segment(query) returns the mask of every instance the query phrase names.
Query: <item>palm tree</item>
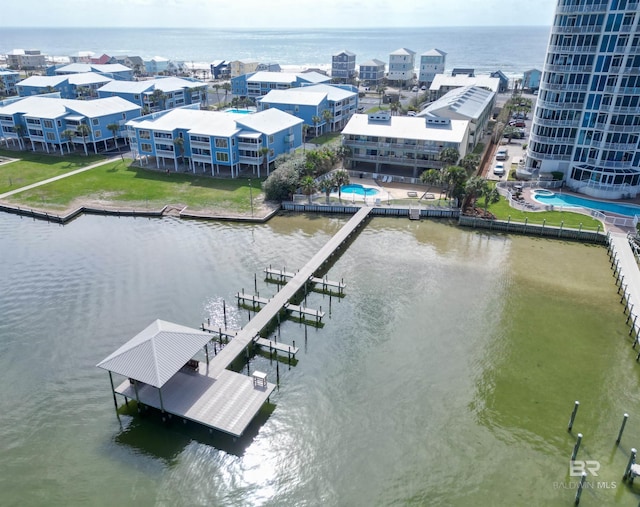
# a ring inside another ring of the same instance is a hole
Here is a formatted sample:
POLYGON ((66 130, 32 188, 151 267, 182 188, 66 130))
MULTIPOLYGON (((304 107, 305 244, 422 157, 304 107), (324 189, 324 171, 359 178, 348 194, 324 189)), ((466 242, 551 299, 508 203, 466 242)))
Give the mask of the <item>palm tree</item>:
POLYGON ((23 137, 26 131, 25 125, 19 124, 14 126, 14 130, 18 138, 20 148, 24 150, 25 148, 23 137))
POLYGON ((479 155, 472 153, 468 153, 460 162, 460 166, 465 168, 468 172, 470 174, 474 173, 477 169, 480 161, 479 155))
POLYGON ((165 109, 165 105, 164 101, 166 100, 167 96, 162 90, 155 88, 150 97, 154 106, 157 110, 161 110, 165 109))
POLYGON ((76 132, 76 134, 82 137, 84 147, 85 155, 88 156, 88 154, 86 142, 86 137, 90 135, 91 131, 89 126, 85 124, 81 124, 77 127, 76 132))
POLYGON ((219 83, 215 83, 213 87, 215 89, 216 95, 216 104, 219 104, 220 100, 219 93, 220 88, 220 84, 219 83))
POLYGON ((303 153, 306 154, 306 140, 308 133, 309 128, 310 128, 308 124, 303 124, 302 127, 302 137, 303 153))
POLYGON ((500 195, 496 186, 490 185, 487 181, 486 184, 483 188, 481 195, 484 199, 484 209, 485 217, 487 214, 488 205, 497 203, 500 199, 500 195))
POLYGON ((111 131, 114 140, 114 144, 116 148, 118 147, 116 135, 119 131, 121 126, 117 123, 112 123, 107 125, 107 129, 111 131))
POLYGON ((322 121, 321 117, 317 115, 313 115, 312 117, 312 121, 314 125, 315 129, 315 137, 319 136, 318 135, 318 124, 322 121))
POLYGON ((257 151, 262 158, 265 164, 265 173, 268 173, 268 159, 267 155, 269 154, 270 150, 268 147, 264 146, 257 151))
POLYGON ((338 169, 340 170, 335 171, 333 175, 334 182, 338 189, 339 199, 341 202, 341 186, 349 184, 350 181, 349 174, 346 170, 342 169, 338 169))
POLYGON ((488 185, 487 181, 483 178, 478 176, 474 176, 468 180, 465 185, 465 192, 469 203, 471 207, 475 207, 475 202, 478 196, 482 194, 484 187, 488 185))
POLYGON ((335 186, 334 176, 328 176, 322 179, 319 184, 318 187, 321 191, 325 192, 326 200, 326 205, 330 204, 330 195, 331 191, 335 186))
POLYGON ((386 86, 382 85, 379 85, 377 88, 377 93, 379 93, 379 107, 381 107, 382 103, 383 96, 385 91, 386 91, 386 86))
POLYGON ((392 102, 390 105, 390 110, 392 114, 397 114, 398 111, 400 106, 399 103, 400 102, 392 102))
POLYGON ((231 91, 231 84, 228 82, 226 82, 222 84, 222 88, 224 89, 225 93, 224 100, 226 105, 227 100, 227 96, 229 91, 231 91))
POLYGON ((70 140, 76 135, 75 131, 70 129, 63 130, 60 135, 62 139, 64 139, 67 145, 67 148, 69 153, 71 152, 69 144, 70 140))
POLYGON ((182 159, 184 151, 184 139, 183 137, 179 137, 175 139, 174 138, 173 143, 177 152, 178 156, 181 160, 181 164, 185 163, 182 159))
POLYGON ((306 176, 301 179, 300 185, 304 194, 308 196, 308 200, 310 205, 312 203, 311 196, 316 192, 317 188, 317 184, 315 180, 312 176, 306 176))
POLYGON ((454 165, 457 163, 460 157, 458 150, 450 147, 451 148, 445 148, 440 152, 439 156, 439 160, 443 162, 445 166, 454 165))
POLYGON ((443 176, 443 180, 446 184, 448 197, 453 198, 461 197, 464 193, 464 189, 463 185, 467 178, 467 174, 464 168, 457 166, 449 166, 444 169, 443 176))
POLYGON ((331 131, 331 120, 333 116, 330 110, 326 109, 322 111, 322 117, 324 121, 328 124, 328 131, 331 131))

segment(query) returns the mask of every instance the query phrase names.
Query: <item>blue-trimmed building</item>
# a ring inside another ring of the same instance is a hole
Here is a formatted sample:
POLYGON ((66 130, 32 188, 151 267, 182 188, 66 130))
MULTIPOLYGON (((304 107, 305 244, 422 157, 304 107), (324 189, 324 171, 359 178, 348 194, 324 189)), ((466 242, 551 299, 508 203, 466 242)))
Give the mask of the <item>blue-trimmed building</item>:
POLYGON ((362 62, 359 67, 359 76, 360 82, 367 86, 376 86, 383 81, 385 74, 385 62, 375 59, 362 62))
POLYGON ((19 73, 14 71, 4 70, 0 70, 0 81, 2 82, 2 86, 0 90, 0 95, 8 95, 6 96, 16 95, 17 93, 16 85, 19 80, 19 73))
POLYGON ((330 83, 331 78, 317 72, 294 73, 288 72, 274 72, 262 71, 243 75, 231 79, 231 92, 234 97, 247 97, 255 99, 264 96, 272 90, 282 90, 315 84, 330 83))
POLYGON ((335 85, 319 84, 284 90, 273 90, 258 101, 258 107, 262 110, 276 108, 302 119, 315 135, 320 135, 328 132, 341 130, 357 110, 358 104, 358 96, 357 91, 354 87, 347 85, 335 85))
POLYGON ((118 97, 88 101, 84 100, 73 100, 47 96, 35 96, 7 102, 0 106, 0 141, 19 145, 24 150, 30 142, 32 150, 36 151, 39 147, 48 153, 59 151, 63 154, 71 151, 70 145, 82 145, 86 153, 88 145, 92 145, 94 152, 98 153, 98 143, 102 143, 106 151, 111 140, 117 146, 119 138, 125 138, 125 123, 141 115, 141 107, 118 97), (86 125, 89 131, 85 137, 78 134, 79 125, 86 125), (110 129, 110 125, 119 125, 119 130, 115 132, 110 129))
POLYGON ((340 80, 340 82, 351 82, 356 76, 356 56, 354 53, 347 50, 343 50, 331 56, 332 58, 331 77, 340 80))
POLYGON ((118 96, 139 105, 146 112, 152 112, 199 103, 207 104, 207 83, 189 78, 165 77, 159 77, 155 79, 140 81, 112 81, 97 90, 98 97, 105 97, 118 96), (163 93, 154 94, 158 90, 163 93))
POLYGON ((114 80, 103 75, 90 72, 85 73, 55 76, 31 76, 17 83, 16 87, 19 96, 25 97, 55 92, 59 92, 61 97, 67 99, 76 99, 87 100, 97 98, 98 96, 97 90, 104 85, 114 80))
POLYGON ((74 74, 92 72, 104 75, 113 79, 124 80, 131 80, 134 78, 132 69, 121 64, 98 64, 76 63, 60 66, 54 66, 47 68, 47 75, 59 75, 74 74))
POLYGON ((281 154, 291 152, 302 144, 302 120, 277 109, 272 109, 252 114, 245 114, 200 110, 193 106, 186 106, 145 116, 128 122, 131 150, 135 159, 146 165, 153 159, 157 168, 177 171, 182 167, 195 174, 228 175, 235 179, 246 170, 259 177, 269 174, 272 162, 281 154), (267 154, 262 153, 264 147, 267 154))

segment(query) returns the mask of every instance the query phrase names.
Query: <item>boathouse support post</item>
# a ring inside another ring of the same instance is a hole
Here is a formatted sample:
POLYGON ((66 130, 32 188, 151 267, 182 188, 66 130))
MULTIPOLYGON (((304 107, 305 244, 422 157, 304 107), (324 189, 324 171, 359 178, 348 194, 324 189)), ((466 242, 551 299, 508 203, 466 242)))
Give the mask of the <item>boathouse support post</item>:
POLYGON ((587 472, 582 472, 581 478, 577 489, 575 498, 574 505, 578 505, 580 502, 580 500, 583 489, 587 474, 585 473, 587 472))
MULTIPOLYGON (((159 397, 161 412, 164 414, 165 411, 163 401, 161 390, 161 388, 158 388, 159 397)), ((164 421, 164 418, 163 419, 164 421)))
POLYGON ((570 419, 568 426, 568 431, 571 432, 579 406, 580 405, 579 401, 575 401, 574 406, 570 419))
POLYGON ((113 399, 116 412, 117 415, 117 413, 118 407, 117 402, 114 385, 111 371, 109 371, 109 375, 112 392, 113 399))
POLYGON ((616 444, 619 444, 621 440, 622 435, 627 421, 629 416, 628 413, 625 413, 623 417, 623 420, 619 431, 618 436, 616 440, 616 444))
POLYGON ((209 357, 208 346, 209 345, 205 344, 205 349, 206 361, 207 367, 209 364, 209 357))
POLYGON ((632 447, 630 457, 623 476, 623 481, 626 481, 629 477, 631 469, 631 467, 635 462, 637 451, 634 447, 633 449, 632 447))
POLYGON ((583 436, 582 433, 578 433, 576 442, 573 449, 571 457, 571 461, 575 461, 580 447, 583 436))

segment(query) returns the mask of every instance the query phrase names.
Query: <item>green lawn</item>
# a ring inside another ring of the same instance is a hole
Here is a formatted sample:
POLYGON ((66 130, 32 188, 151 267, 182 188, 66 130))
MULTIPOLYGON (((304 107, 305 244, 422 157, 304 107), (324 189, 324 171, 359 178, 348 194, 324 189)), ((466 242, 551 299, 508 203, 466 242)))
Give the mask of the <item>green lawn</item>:
POLYGON ((30 206, 58 211, 79 205, 81 201, 110 201, 117 205, 153 209, 158 209, 166 205, 188 206, 190 210, 208 210, 236 214, 249 212, 251 208, 251 194, 255 205, 262 200, 261 180, 253 179, 251 190, 248 179, 223 179, 174 173, 168 174, 129 166, 130 160, 110 163, 80 174, 76 175, 12 196, 9 201, 21 206, 30 206))
MULTIPOLYGON (((592 230, 603 229, 601 222, 587 215, 576 213, 561 211, 545 211, 541 212, 531 211, 522 211, 511 207, 506 199, 502 195, 498 203, 489 206, 488 210, 501 220, 510 220, 516 222, 524 222, 527 218, 527 223, 534 224, 543 224, 553 226, 561 226, 571 228, 579 229, 581 223, 584 230, 592 230)), ((477 202, 478 207, 484 208, 484 201, 481 197, 477 202)))
POLYGON ((319 136, 308 141, 310 143, 319 146, 329 143, 335 140, 342 135, 338 132, 330 132, 332 133, 327 133, 319 136))
POLYGON ((23 151, 0 150, 0 156, 10 158, 21 159, 14 162, 0 165, 0 194, 9 191, 71 171, 104 159, 106 157, 93 155, 86 156, 82 155, 67 155, 63 157, 23 151))

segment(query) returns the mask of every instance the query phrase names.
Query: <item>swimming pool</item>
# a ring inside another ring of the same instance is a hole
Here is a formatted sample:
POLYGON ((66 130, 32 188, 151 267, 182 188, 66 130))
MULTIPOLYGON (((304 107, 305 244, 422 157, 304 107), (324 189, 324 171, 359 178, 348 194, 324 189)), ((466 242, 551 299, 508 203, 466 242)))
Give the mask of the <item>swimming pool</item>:
POLYGON ((355 184, 348 184, 350 185, 345 185, 341 187, 341 192, 348 194, 354 194, 364 196, 366 191, 366 196, 373 196, 378 194, 380 191, 372 187, 364 187, 363 185, 355 184))
POLYGON ((243 109, 231 108, 224 111, 227 112, 237 114, 251 114, 255 112, 254 110, 247 109, 243 109))
POLYGON ((619 204, 610 202, 597 201, 583 198, 572 195, 561 194, 553 193, 545 190, 543 191, 534 191, 533 195, 536 201, 546 205, 569 207, 581 207, 598 211, 614 213, 620 215, 632 217, 636 215, 640 215, 640 206, 619 204))

